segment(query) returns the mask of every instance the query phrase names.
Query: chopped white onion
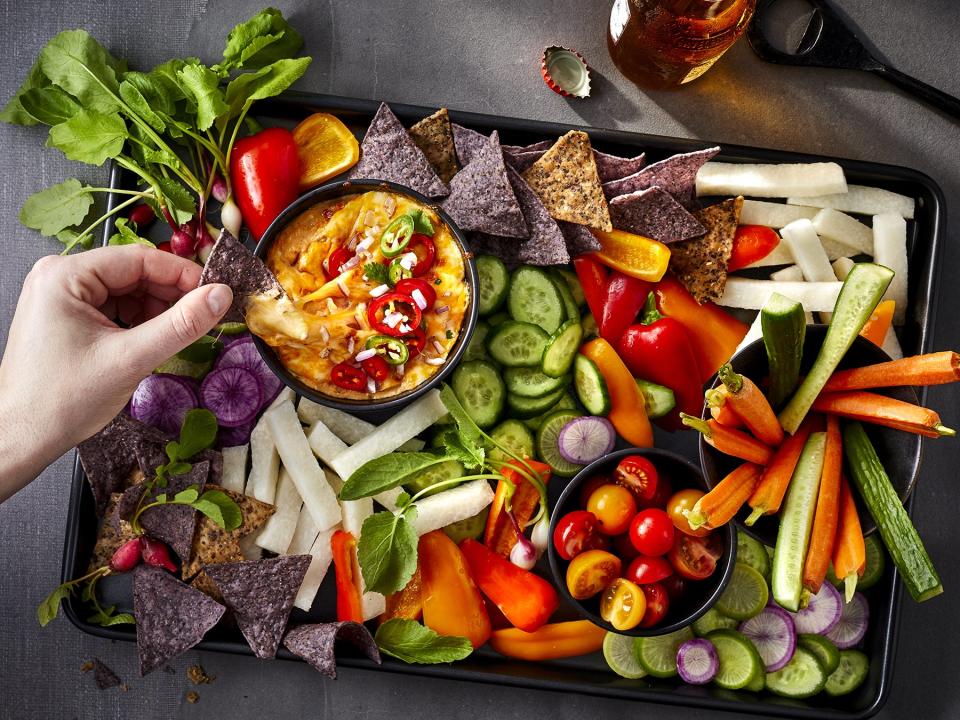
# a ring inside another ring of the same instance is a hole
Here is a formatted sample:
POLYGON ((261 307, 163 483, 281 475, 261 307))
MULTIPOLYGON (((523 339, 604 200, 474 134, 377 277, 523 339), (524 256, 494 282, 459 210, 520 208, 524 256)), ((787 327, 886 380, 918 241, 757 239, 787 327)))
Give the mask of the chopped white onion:
POLYGON ((347 288, 345 284, 342 280, 338 280, 337 285, 340 291, 344 297, 348 297, 349 293, 347 288))
POLYGON ((427 307, 427 303, 425 298, 423 294, 420 289, 414 289, 411 295, 412 298, 420 310, 425 310, 427 307))
POLYGON ((434 311, 438 314, 444 314, 449 311, 449 306, 447 305, 442 305, 444 306, 437 307, 434 311))
POLYGON ((396 200, 393 196, 389 195, 385 199, 383 203, 383 208, 388 216, 392 215, 392 214, 396 207, 396 200))
POLYGON ((357 249, 358 253, 366 251, 371 245, 374 241, 374 238, 368 236, 367 238, 358 244, 357 249))
POLYGON ((367 391, 372 394, 376 392, 376 384, 373 378, 368 377, 367 382, 367 391))
POLYGON ((330 338, 330 334, 326 326, 321 326, 320 331, 321 338, 325 342, 329 342, 330 338))
POLYGON ((446 357, 440 357, 436 358, 427 358, 425 361, 427 364, 435 366, 443 365, 446 361, 446 357))
POLYGON ((328 297, 327 299, 327 308, 329 313, 334 313, 339 309, 333 299, 328 297))
POLYGON ((397 365, 395 371, 397 376, 402 377, 404 376, 405 372, 405 364, 401 363, 402 364, 397 365))
POLYGON ((433 346, 438 353, 443 353, 445 349, 443 345, 438 341, 437 340, 433 340, 433 346))
POLYGON ((399 262, 400 266, 407 270, 410 270, 417 263, 418 259, 417 255, 411 252, 409 253, 405 253, 401 258, 399 262))
POLYGON ((368 227, 372 226, 375 221, 375 215, 373 210, 368 210, 365 214, 363 224, 368 227))
POLYGON ((377 355, 376 349, 366 349, 360 352, 354 357, 357 362, 362 362, 373 357, 377 355))
POLYGON ((348 349, 348 353, 352 354, 354 350, 355 346, 355 339, 352 335, 349 339, 347 349, 348 349))
POLYGON ((341 265, 340 271, 342 275, 342 273, 355 267, 359 264, 360 260, 359 255, 355 255, 347 261, 341 265))
POLYGON ((389 313, 384 317, 383 322, 388 326, 392 328, 396 328, 398 324, 400 324, 404 317, 402 313, 395 311, 389 313))
POLYGON ((408 325, 406 323, 402 323, 398 329, 402 332, 400 333, 406 334, 412 332, 412 328, 408 325))
POLYGON ((389 291, 389 286, 386 284, 381 284, 371 290, 369 294, 373 297, 379 297, 389 291))

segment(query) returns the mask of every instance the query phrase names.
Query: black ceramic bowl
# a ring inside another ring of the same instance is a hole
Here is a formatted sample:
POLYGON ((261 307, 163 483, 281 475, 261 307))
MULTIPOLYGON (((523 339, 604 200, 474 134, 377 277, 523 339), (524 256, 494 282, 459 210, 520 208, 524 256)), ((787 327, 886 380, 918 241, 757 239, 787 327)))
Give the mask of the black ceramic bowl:
MULTIPOLYGON (((914 488, 920 467, 922 448, 922 436, 864 423, 865 428, 901 500, 906 501, 914 488)), ((769 369, 765 347, 761 338, 746 346, 730 360, 734 370, 759 383, 768 375, 769 369)), ((699 445, 702 469, 708 485, 712 487, 742 462, 717 451, 701 438, 699 445)), ((865 338, 858 336, 838 367, 842 369, 878 363, 892 360, 888 354, 865 338)), ((776 515, 762 517, 750 528, 742 523, 750 513, 746 505, 735 518, 736 523, 748 534, 769 546, 775 545, 779 523, 776 515)), ((801 373, 806 373, 813 364, 826 335, 827 325, 807 325, 801 373)), ((920 402, 913 387, 879 389, 875 391, 914 404, 920 402)), ((855 491, 863 533, 868 536, 877 529, 871 514, 863 507, 859 496, 855 491)), ((720 382, 715 377, 711 387, 716 387, 720 382)), ((704 417, 709 416, 709 409, 705 408, 704 417)))
POLYGON ((288 371, 272 348, 255 335, 254 342, 265 362, 282 381, 297 393, 319 404, 352 413, 373 416, 378 420, 384 420, 401 408, 443 382, 454 369, 469 343, 478 320, 477 293, 479 282, 475 262, 462 232, 445 212, 428 198, 416 191, 397 183, 381 180, 358 179, 330 182, 307 192, 282 211, 265 232, 255 250, 257 256, 264 260, 272 243, 293 220, 314 205, 346 196, 379 190, 389 191, 407 196, 420 203, 431 207, 449 228, 464 257, 465 279, 470 298, 461 326, 458 339, 448 356, 447 362, 430 378, 411 390, 391 397, 373 400, 354 400, 330 397, 305 384, 288 371))
POLYGON ((618 463, 627 455, 641 455, 654 463, 661 477, 667 477, 674 491, 689 488, 708 489, 699 468, 681 455, 665 450, 653 448, 627 448, 612 453, 590 464, 573 477, 564 489, 552 510, 548 559, 554 583, 569 604, 585 618, 606 630, 629 636, 644 637, 663 635, 687 626, 704 614, 718 599, 729 581, 734 565, 737 545, 735 529, 730 524, 717 530, 723 546, 723 553, 713 574, 704 581, 687 581, 685 594, 679 599, 671 602, 666 616, 660 625, 650 628, 635 628, 631 630, 617 630, 599 615, 599 595, 583 601, 575 600, 567 590, 566 573, 569 562, 560 558, 552 541, 553 534, 560 519, 569 512, 582 509, 578 496, 582 485, 597 475, 610 475, 618 463))

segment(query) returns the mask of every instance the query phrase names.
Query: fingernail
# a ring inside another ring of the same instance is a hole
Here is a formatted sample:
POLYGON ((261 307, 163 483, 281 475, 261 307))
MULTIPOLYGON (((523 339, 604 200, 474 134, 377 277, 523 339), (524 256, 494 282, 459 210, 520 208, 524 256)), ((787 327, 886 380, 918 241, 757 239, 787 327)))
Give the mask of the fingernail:
POLYGON ((219 316, 224 313, 232 302, 233 296, 231 289, 227 285, 216 284, 207 295, 206 300, 211 312, 219 316))

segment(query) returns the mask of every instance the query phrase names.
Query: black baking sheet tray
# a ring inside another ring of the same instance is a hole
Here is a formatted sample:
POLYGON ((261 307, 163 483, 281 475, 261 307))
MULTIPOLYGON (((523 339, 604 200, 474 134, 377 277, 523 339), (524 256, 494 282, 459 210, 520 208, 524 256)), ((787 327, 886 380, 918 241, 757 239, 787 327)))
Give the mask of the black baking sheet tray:
MULTIPOLYGON (((855 693, 842 699, 822 695, 807 701, 784 700, 767 694, 725 691, 717 688, 688 686, 678 680, 625 680, 610 672, 600 654, 552 662, 532 663, 511 660, 484 648, 454 665, 427 666, 409 665, 386 657, 379 667, 364 658, 348 655, 338 658, 339 666, 594 695, 699 708, 795 718, 860 718, 872 716, 883 706, 891 685, 902 586, 890 562, 883 580, 868 592, 872 621, 863 646, 871 661, 869 678, 855 693)), ((838 161, 850 183, 882 187, 917 199, 916 219, 908 222, 909 302, 907 321, 899 333, 905 355, 931 351, 939 274, 938 255, 945 222, 943 194, 937 184, 924 174, 902 167, 741 146, 723 145, 718 161, 768 163, 838 161)), ((326 111, 336 114, 361 136, 380 103, 376 101, 301 93, 292 93, 257 105, 255 114, 269 124, 291 125, 313 112, 326 111)), ((91 494, 78 460, 72 482, 62 573, 63 580, 78 577, 87 566, 98 528, 91 494)), ((718 144, 695 140, 679 139, 610 130, 588 130, 596 149, 629 157, 644 150, 651 162, 677 152, 686 152, 718 144)), ((561 135, 573 126, 451 111, 451 120, 485 133, 498 129, 503 144, 524 144, 561 135)), ((85 622, 83 606, 75 596, 66 602, 66 615, 83 632, 111 639, 135 641, 135 630, 129 626, 102 627, 85 622)), ((295 610, 291 622, 326 621, 335 616, 335 592, 330 571, 310 614, 295 610)), ((245 654, 252 653, 236 629, 217 628, 199 645, 200 649, 245 654)), ((671 434, 658 431, 655 444, 697 458, 695 432, 671 434)), ((393 110, 407 127, 436 109, 392 104, 393 110)), ((101 583, 105 591, 129 595, 129 583, 119 576, 112 591, 108 582, 101 583)), ((131 180, 115 169, 111 178, 112 187, 130 187, 131 180)), ((551 498, 555 501, 565 481, 557 477, 551 484, 551 498)), ((570 608, 561 608, 560 618, 574 618, 570 608)), ((281 648, 278 658, 296 659, 281 648)), ((105 240, 114 230, 107 227, 105 240)))

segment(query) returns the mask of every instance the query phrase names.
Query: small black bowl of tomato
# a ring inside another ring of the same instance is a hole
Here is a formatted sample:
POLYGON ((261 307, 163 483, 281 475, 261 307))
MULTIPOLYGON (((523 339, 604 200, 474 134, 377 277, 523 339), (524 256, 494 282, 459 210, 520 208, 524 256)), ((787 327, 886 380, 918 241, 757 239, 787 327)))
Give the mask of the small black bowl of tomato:
POLYGON ((727 585, 734 567, 737 535, 730 525, 711 531, 692 531, 683 515, 708 489, 699 467, 678 454, 655 448, 628 448, 610 454, 585 467, 566 485, 552 511, 548 557, 554 582, 568 602, 584 617, 608 631, 638 637, 668 634, 692 623, 714 605, 727 585))

